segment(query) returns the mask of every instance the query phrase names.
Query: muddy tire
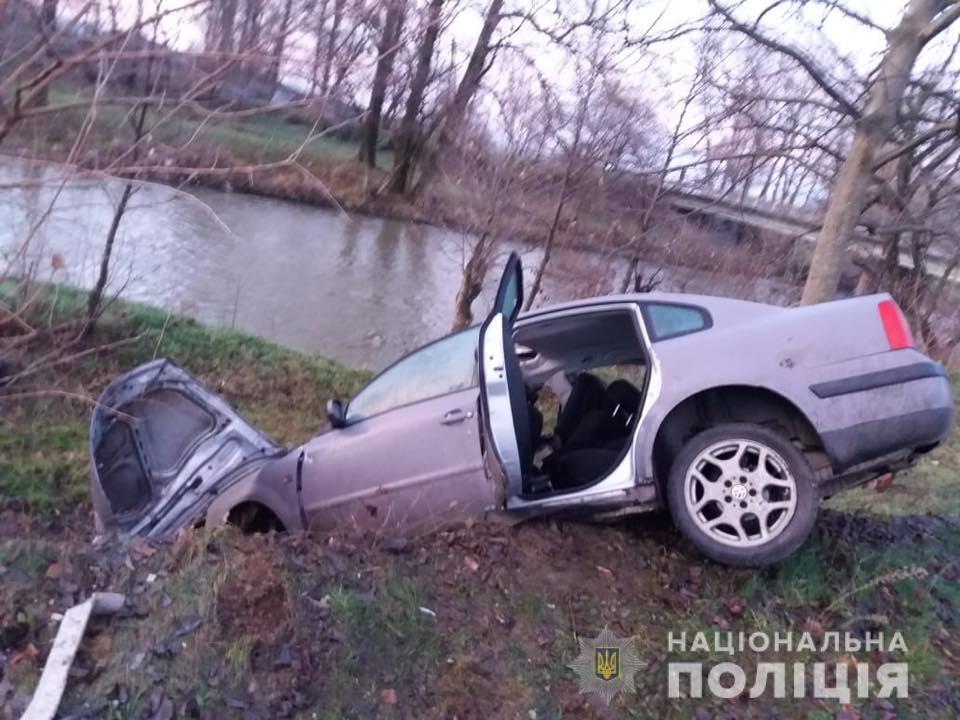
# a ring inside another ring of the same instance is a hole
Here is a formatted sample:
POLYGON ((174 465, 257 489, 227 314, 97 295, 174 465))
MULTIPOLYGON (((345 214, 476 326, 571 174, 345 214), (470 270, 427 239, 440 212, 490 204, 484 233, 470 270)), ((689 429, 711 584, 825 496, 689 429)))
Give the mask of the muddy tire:
POLYGON ((777 563, 796 551, 807 539, 816 521, 820 497, 813 480, 813 473, 805 457, 788 439, 768 428, 746 423, 728 423, 715 426, 696 435, 685 444, 673 462, 667 485, 668 506, 676 526, 701 552, 715 561, 729 565, 755 567, 777 563))

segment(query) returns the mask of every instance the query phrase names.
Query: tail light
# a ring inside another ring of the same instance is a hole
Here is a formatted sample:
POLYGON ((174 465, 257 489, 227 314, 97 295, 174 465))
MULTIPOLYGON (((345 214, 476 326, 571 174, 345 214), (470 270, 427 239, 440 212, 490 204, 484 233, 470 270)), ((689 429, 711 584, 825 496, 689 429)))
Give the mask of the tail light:
POLYGON ((878 304, 878 309, 884 330, 891 350, 896 350, 915 347, 913 337, 907 321, 902 311, 894 300, 884 300, 878 304))

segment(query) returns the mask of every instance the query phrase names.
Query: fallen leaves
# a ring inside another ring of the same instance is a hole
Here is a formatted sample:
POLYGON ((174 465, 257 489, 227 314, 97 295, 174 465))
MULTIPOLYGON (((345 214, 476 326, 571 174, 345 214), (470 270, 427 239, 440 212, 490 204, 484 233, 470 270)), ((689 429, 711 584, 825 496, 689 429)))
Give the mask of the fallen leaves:
POLYGON ((152 546, 145 540, 139 537, 135 537, 127 545, 128 549, 135 554, 141 557, 148 558, 153 556, 157 552, 156 548, 152 546))
POLYGON ((824 637, 824 628, 821 622, 813 618, 808 618, 803 625, 803 629, 811 634, 813 637, 820 638, 824 637))
POLYGON ((98 666, 103 666, 112 655, 113 647, 113 637, 108 633, 104 632, 93 636, 88 645, 90 653, 98 666))
POLYGON ((739 617, 743 612, 745 603, 741 598, 733 597, 724 601, 724 604, 728 613, 734 617, 739 617))
POLYGON ((878 478, 875 482, 875 489, 879 494, 889 489, 893 485, 895 477, 894 473, 888 472, 878 478))
POLYGON ((25 660, 35 661, 39 656, 39 652, 35 645, 32 642, 27 645, 25 649, 13 655, 8 664, 11 667, 15 666, 25 660))
POLYGON ((615 579, 614 573, 608 568, 597 564, 596 568, 599 573, 604 576, 611 580, 615 579))

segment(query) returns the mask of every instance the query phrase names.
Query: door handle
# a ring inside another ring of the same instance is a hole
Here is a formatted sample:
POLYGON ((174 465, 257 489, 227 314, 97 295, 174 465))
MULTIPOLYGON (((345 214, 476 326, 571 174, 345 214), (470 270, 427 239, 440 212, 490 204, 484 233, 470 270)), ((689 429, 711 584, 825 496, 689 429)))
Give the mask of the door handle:
POLYGON ((454 409, 445 413, 440 422, 445 425, 453 425, 464 421, 473 417, 473 411, 465 411, 461 409, 454 409))

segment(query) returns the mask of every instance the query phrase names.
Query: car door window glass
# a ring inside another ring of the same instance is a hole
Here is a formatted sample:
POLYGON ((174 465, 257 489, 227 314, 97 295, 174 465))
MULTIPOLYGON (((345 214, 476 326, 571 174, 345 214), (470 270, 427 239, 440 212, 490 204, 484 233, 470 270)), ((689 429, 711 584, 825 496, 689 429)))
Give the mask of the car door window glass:
POLYGON ((703 310, 694 306, 650 303, 645 307, 652 340, 662 340, 702 330, 709 326, 709 318, 703 310))
POLYGON ((348 405, 346 421, 350 424, 395 408, 472 387, 478 385, 476 354, 478 338, 478 327, 473 327, 434 342, 401 359, 370 382, 348 405))
POLYGON ((515 253, 511 253, 499 285, 494 307, 494 312, 499 312, 503 314, 505 321, 512 322, 518 314, 523 299, 522 266, 519 256, 515 253))
POLYGON ((519 302, 519 288, 515 276, 511 275, 508 280, 506 285, 501 309, 506 318, 510 318, 514 313, 514 311, 519 302))

